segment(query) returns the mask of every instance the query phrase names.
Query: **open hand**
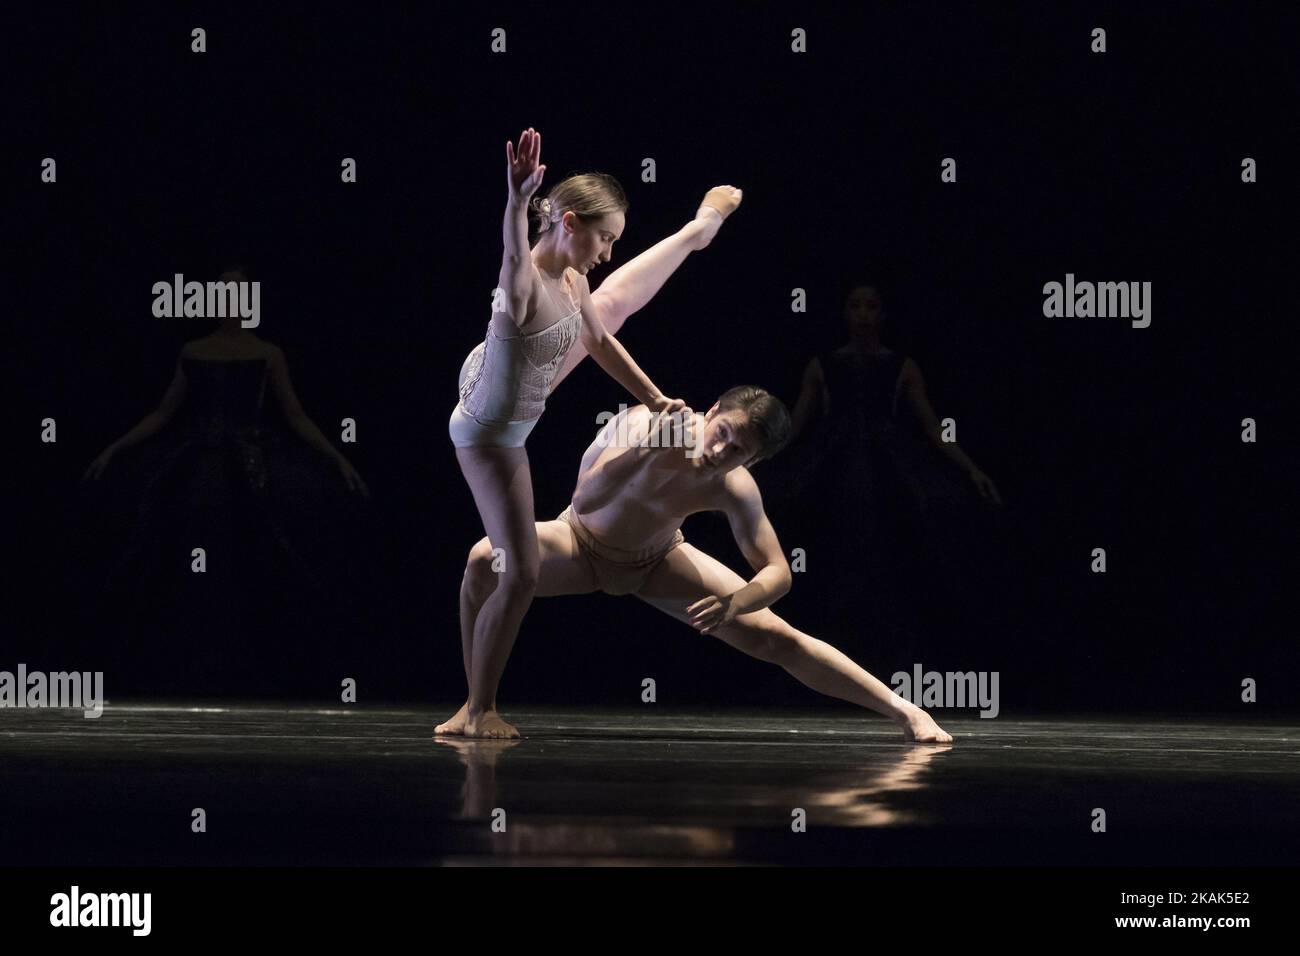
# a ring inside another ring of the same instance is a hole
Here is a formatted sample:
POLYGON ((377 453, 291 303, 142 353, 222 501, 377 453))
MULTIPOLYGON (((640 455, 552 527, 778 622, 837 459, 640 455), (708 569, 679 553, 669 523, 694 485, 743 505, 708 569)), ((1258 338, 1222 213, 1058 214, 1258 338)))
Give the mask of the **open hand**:
POLYGON ((530 128, 522 132, 517 151, 511 141, 506 142, 508 188, 513 199, 521 203, 526 203, 540 186, 546 166, 539 164, 540 152, 540 133, 530 128))

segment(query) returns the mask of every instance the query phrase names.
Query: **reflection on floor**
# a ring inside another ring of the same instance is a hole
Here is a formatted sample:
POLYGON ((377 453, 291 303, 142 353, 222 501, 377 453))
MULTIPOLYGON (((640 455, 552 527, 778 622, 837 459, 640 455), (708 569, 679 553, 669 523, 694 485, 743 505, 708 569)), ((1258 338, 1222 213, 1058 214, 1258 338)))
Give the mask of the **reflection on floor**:
POLYGON ((1300 788, 1300 727, 1204 719, 1014 719, 936 715, 957 740, 951 745, 909 745, 885 719, 848 711, 815 717, 788 712, 512 708, 505 714, 526 736, 510 742, 431 737, 432 729, 458 706, 405 708, 109 703, 98 720, 69 710, 0 709, 0 857, 6 864, 497 865, 503 864, 1168 865, 1293 864, 1297 856, 1296 798, 1300 788), (201 808, 207 832, 194 832, 195 809, 201 808), (1105 832, 1095 832, 1096 809, 1104 810, 1105 832))

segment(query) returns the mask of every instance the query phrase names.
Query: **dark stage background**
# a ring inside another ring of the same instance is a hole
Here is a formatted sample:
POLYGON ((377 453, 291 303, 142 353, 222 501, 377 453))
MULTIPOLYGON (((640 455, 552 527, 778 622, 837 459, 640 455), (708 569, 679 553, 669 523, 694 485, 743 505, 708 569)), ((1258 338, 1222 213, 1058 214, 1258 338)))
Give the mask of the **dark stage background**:
MULTIPOLYGON (((619 178, 630 200, 625 234, 591 284, 690 219, 709 186, 741 186, 745 201, 707 250, 693 254, 619 337, 662 389, 704 410, 727 386, 752 381, 794 403, 806 361, 842 341, 844 292, 867 278, 880 284, 889 321, 886 340, 918 361, 939 417, 955 416, 962 448, 996 481, 1005 506, 977 519, 976 612, 912 578, 915 627, 900 637, 829 623, 828 595, 849 585, 832 552, 816 551, 777 611, 882 676, 912 668, 999 671, 1004 713, 1045 710, 1269 713, 1296 709, 1291 436, 1283 405, 1294 371, 1295 23, 1280 4, 951 5, 890 3, 851 12, 792 4, 589 8, 419 5, 405 11, 307 6, 272 13, 217 4, 23 15, 9 30, 12 96, 5 151, 18 206, 9 333, 11 519, 2 669, 103 670, 109 698, 192 694, 336 701, 341 679, 356 678, 361 699, 463 700, 456 595, 467 550, 483 532, 446 432, 462 358, 483 335, 500 259, 504 142, 530 125, 542 131, 543 193, 570 171, 603 170, 619 178), (183 343, 211 331, 211 322, 153 318, 151 285, 178 272, 204 282, 231 259, 249 261, 263 285, 260 336, 283 347, 303 407, 366 479, 373 496, 348 512, 345 573, 321 594, 284 588, 131 602, 92 594, 85 569, 120 542, 78 480, 96 454, 159 403, 183 343), (1070 272, 1080 280, 1152 282, 1152 326, 1135 330, 1126 319, 1044 319, 1042 286, 1070 272), (1088 52, 1092 27, 1107 28, 1109 52, 1088 52), (1245 677, 1261 685, 1255 708, 1238 700, 1245 677), (58 159, 58 184, 38 180, 44 156, 58 159), (808 54, 789 52, 792 28, 808 30, 808 54), (359 441, 339 445, 341 419, 356 419, 359 441), (341 158, 358 160, 358 183, 340 183, 341 158), (958 159, 958 183, 939 182, 944 156, 958 159), (1107 548, 1108 573, 1090 572, 1091 548, 1107 548), (1259 183, 1240 182, 1244 156, 1258 160, 1259 183), (495 26, 507 29, 508 54, 488 50, 495 26), (192 27, 206 28, 208 52, 190 53, 192 27), (791 313, 792 288, 807 289, 808 313, 791 313), (1258 421, 1258 443, 1239 440, 1243 417, 1258 421), (656 159, 658 182, 640 182, 642 158, 656 159), (58 443, 39 441, 45 417, 57 420, 58 443)), ((660 703, 841 706, 630 599, 599 595, 539 600, 530 611, 503 682, 500 703, 637 704, 642 678, 656 677, 660 703)), ((558 389, 529 442, 539 519, 564 508, 598 413, 631 398, 588 360, 558 389)), ((695 516, 686 538, 745 572, 723 518, 695 516)), ((802 542, 777 524, 787 553, 802 542)))

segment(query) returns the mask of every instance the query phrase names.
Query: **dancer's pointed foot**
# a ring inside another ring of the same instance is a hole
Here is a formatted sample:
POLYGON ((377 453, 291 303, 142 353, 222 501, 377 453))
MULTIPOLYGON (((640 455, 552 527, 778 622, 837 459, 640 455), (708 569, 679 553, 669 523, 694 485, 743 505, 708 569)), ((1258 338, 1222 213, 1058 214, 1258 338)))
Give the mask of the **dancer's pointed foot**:
POLYGON ((953 736, 942 729, 926 711, 911 704, 906 711, 895 720, 901 726, 906 740, 921 743, 947 743, 953 741, 953 736))
POLYGON ((494 710, 488 710, 476 716, 471 716, 465 726, 464 735, 468 737, 491 738, 519 738, 520 734, 516 728, 507 722, 494 710))
POLYGON ((465 727, 468 720, 469 705, 467 701, 449 720, 436 726, 434 731, 434 735, 464 735, 465 727))
POLYGON ((696 250, 707 247, 719 230, 723 222, 741 203, 744 191, 728 185, 715 186, 707 192, 696 214, 695 222, 699 224, 699 229, 694 246, 696 250))

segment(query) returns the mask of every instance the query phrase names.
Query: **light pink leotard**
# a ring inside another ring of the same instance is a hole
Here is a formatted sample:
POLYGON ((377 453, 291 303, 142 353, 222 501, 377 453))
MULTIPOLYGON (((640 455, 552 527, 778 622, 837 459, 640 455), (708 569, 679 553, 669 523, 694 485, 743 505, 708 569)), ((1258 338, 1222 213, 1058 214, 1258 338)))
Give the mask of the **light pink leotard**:
MULTIPOLYGON (((505 337, 497 336, 490 320, 484 340, 472 350, 463 363, 459 379, 459 400, 448 425, 452 440, 457 447, 493 446, 520 447, 544 410, 551 383, 569 349, 577 339, 581 321, 580 309, 570 301, 571 312, 551 325, 532 333, 505 337)), ((547 293, 563 312, 553 293, 547 293)))

